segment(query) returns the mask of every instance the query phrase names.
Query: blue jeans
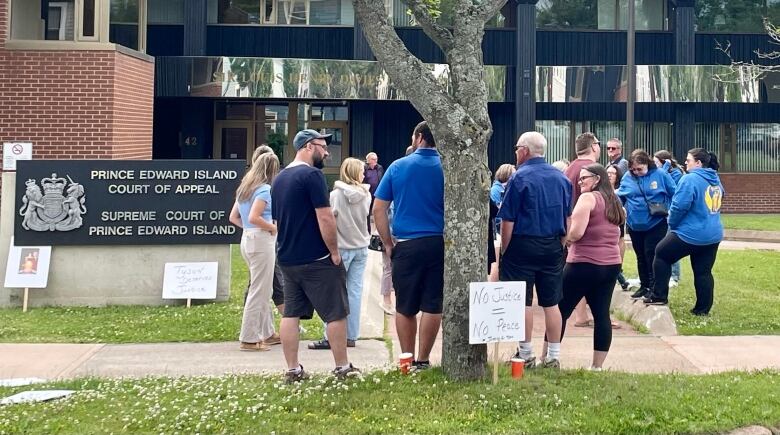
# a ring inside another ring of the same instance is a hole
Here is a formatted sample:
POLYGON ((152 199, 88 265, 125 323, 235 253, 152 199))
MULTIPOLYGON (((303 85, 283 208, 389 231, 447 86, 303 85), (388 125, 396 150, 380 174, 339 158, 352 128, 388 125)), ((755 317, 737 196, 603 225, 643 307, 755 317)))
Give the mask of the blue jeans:
POLYGON ((672 264, 671 269, 671 278, 678 282, 680 281, 680 277, 681 271, 680 261, 675 262, 677 263, 672 264))
MULTIPOLYGON (((338 249, 343 263, 347 271, 347 275, 346 279, 349 308, 349 314, 347 317, 347 340, 357 340, 359 336, 361 304, 364 272, 367 264, 368 248, 359 248, 357 249, 338 249)), ((327 341, 327 333, 325 333, 325 338, 327 341)))

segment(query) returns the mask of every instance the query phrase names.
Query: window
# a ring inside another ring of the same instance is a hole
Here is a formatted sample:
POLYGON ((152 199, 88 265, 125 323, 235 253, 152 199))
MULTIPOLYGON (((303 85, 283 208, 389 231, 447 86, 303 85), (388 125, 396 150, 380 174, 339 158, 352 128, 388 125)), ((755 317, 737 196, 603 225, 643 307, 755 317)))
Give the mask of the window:
POLYGON ((764 33, 763 18, 766 17, 775 24, 780 23, 780 0, 697 0, 695 6, 697 31, 716 31, 733 32, 764 33))
POLYGON ((149 24, 183 24, 184 20, 184 0, 147 0, 148 4, 148 18, 147 20, 149 24))
POLYGON ((243 24, 266 25, 354 25, 354 12, 352 7, 351 0, 208 0, 208 24, 243 24))
MULTIPOLYGON (((627 29, 628 5, 628 0, 540 0, 537 4, 537 27, 542 28, 584 29, 603 30, 623 30, 627 29)), ((635 30, 666 30, 667 4, 666 0, 635 0, 635 30)))
MULTIPOLYGON (((58 41, 116 43, 141 51, 145 50, 146 20, 146 0, 16 0, 12 2, 11 19, 11 40, 40 41, 47 40, 58 41), (110 22, 105 24, 105 18, 109 18, 110 22)), ((165 0, 183 7, 182 0, 165 0)))

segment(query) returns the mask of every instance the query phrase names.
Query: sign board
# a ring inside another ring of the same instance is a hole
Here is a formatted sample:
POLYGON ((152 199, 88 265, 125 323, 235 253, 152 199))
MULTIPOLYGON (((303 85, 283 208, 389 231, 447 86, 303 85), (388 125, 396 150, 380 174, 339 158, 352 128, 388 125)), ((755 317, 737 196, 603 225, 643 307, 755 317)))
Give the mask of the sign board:
POLYGON ((7 263, 4 287, 9 288, 43 288, 47 287, 51 252, 51 246, 14 246, 14 240, 12 237, 7 263))
POLYGON ((18 162, 16 187, 15 224, 14 234, 18 243, 24 245, 165 245, 192 244, 233 244, 240 242, 240 231, 228 220, 235 196, 235 192, 245 171, 245 161, 209 160, 156 160, 134 161, 110 160, 33 160, 18 162))
POLYGON ((218 266, 218 262, 195 262, 193 263, 165 263, 165 267, 163 285, 163 299, 215 299, 217 290, 218 266))
POLYGON ((6 142, 3 145, 3 171, 16 171, 16 162, 19 160, 32 160, 32 143, 6 142))
POLYGON ((470 283, 469 308, 469 344, 482 344, 495 342, 518 341, 525 341, 525 305, 526 283, 522 282, 482 282, 470 283))

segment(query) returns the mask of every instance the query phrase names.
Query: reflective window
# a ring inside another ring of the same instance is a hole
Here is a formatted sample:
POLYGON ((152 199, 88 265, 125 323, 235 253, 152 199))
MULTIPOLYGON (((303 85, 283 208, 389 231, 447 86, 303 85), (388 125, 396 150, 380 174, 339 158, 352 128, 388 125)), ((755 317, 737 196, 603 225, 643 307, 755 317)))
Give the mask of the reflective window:
POLYGON ((110 42, 122 45, 135 50, 139 50, 139 0, 110 0, 110 23, 109 38, 110 42))
MULTIPOLYGON (((627 29, 628 0, 540 0, 537 4, 537 28, 544 28, 616 30, 623 30, 627 29)), ((635 0, 635 30, 666 30, 667 4, 666 0, 635 0)))
POLYGON ((351 0, 208 0, 208 24, 237 24, 276 25, 354 25, 354 13, 351 0))
POLYGON ((698 31, 718 31, 764 33, 763 18, 766 17, 775 24, 780 23, 780 0, 697 0, 695 5, 696 15, 696 25, 698 31))
POLYGON ((183 24, 184 18, 184 0, 147 0, 148 4, 147 20, 149 24, 183 24))

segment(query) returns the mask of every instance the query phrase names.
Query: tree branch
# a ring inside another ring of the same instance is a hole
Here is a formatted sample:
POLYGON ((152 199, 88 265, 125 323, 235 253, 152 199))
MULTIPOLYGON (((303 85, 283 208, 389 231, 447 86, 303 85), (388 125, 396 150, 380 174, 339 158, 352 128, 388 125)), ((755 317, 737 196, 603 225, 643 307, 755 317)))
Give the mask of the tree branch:
POLYGON ((457 104, 445 87, 437 81, 429 67, 411 53, 398 36, 387 15, 383 0, 353 0, 353 4, 364 34, 374 54, 387 72, 394 79, 394 83, 405 96, 425 119, 429 119, 444 110, 451 110, 457 104))
POLYGON ((403 3, 409 7, 416 21, 427 35, 444 51, 449 50, 453 43, 453 35, 448 29, 436 23, 430 11, 428 4, 421 0, 402 0, 403 3))

